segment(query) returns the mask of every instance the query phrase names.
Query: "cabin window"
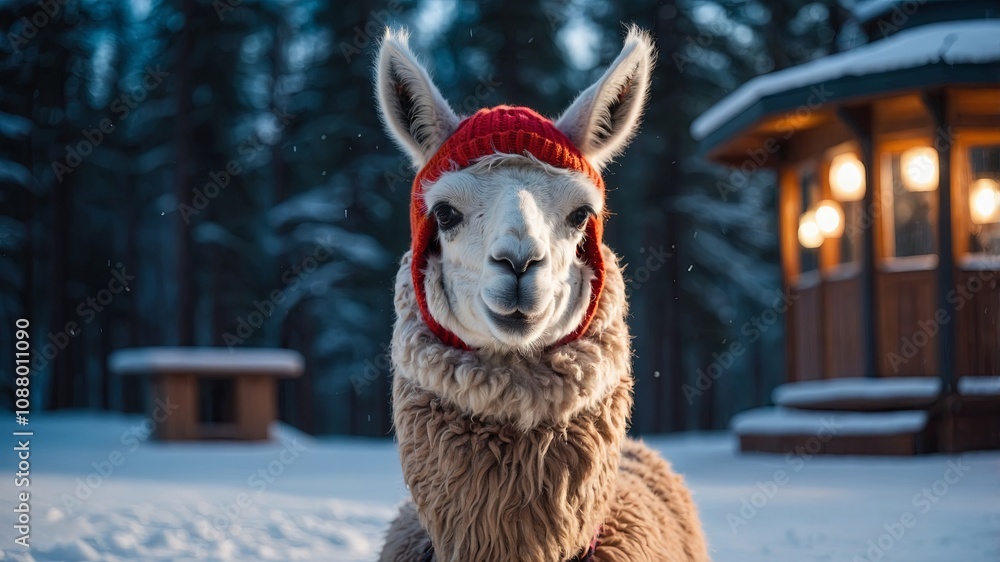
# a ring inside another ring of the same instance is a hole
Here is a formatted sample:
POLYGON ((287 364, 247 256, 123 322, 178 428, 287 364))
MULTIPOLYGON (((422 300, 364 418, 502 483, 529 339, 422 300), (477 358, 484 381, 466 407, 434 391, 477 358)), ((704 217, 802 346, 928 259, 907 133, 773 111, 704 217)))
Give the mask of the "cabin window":
POLYGON ((800 253, 800 272, 803 273, 817 270, 819 266, 818 249, 824 239, 817 227, 814 204, 820 200, 820 187, 815 173, 809 169, 803 169, 800 173, 801 212, 798 233, 800 253))
POLYGON ((859 259, 864 218, 863 211, 863 200, 866 189, 865 180, 865 168, 855 152, 848 151, 837 154, 830 159, 827 176, 830 198, 817 204, 817 211, 827 243, 833 245, 835 250, 832 256, 833 263, 840 264, 856 263, 859 259))
POLYGON ((938 204, 937 179, 938 173, 936 155, 932 148, 933 157, 923 146, 902 152, 886 154, 883 158, 883 191, 886 256, 891 257, 903 257, 936 254, 937 250, 938 204))
POLYGON ((969 210, 969 249, 970 253, 1000 256, 1000 145, 973 147, 969 149, 969 161, 971 168, 971 181, 966 187, 969 210))

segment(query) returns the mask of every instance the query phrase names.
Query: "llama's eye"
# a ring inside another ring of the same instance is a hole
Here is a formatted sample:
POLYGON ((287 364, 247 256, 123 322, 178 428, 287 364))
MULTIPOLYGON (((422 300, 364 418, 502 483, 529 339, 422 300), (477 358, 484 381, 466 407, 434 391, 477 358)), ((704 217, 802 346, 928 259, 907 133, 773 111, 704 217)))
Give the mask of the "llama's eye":
POLYGON ((593 214, 593 210, 588 206, 583 206, 570 213, 567 219, 568 224, 572 227, 579 230, 583 230, 589 219, 593 214))
POLYGON ((445 231, 455 227, 461 223, 463 217, 460 212, 450 205, 446 203, 439 203, 433 207, 432 211, 437 221, 440 230, 445 231))

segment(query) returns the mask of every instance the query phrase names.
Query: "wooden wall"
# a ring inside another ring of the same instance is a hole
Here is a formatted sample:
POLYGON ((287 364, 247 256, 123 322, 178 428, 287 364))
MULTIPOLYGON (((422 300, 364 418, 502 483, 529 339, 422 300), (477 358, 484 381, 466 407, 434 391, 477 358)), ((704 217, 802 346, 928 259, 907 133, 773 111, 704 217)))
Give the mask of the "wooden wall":
POLYGON ((879 308, 877 320, 878 332, 877 352, 879 375, 884 377, 903 376, 937 376, 937 346, 935 334, 942 329, 954 329, 950 324, 939 325, 935 319, 936 304, 935 281, 936 271, 930 270, 880 272, 876 278, 876 300, 879 308))
POLYGON ((789 308, 788 327, 789 348, 792 353, 789 362, 790 372, 790 380, 809 380, 823 378, 822 363, 822 344, 820 320, 822 316, 821 284, 817 282, 811 284, 805 283, 791 290, 794 305, 789 308))
POLYGON ((998 285, 999 271, 961 271, 956 276, 957 286, 966 289, 960 293, 957 288, 954 297, 956 303, 957 333, 956 376, 967 376, 1000 375, 1000 329, 998 329, 998 317, 1000 317, 1000 289, 998 285))
POLYGON ((842 279, 829 279, 824 282, 823 292, 824 332, 823 336, 824 350, 824 373, 827 378, 862 376, 864 365, 864 348, 862 339, 861 286, 860 276, 856 274, 842 279))

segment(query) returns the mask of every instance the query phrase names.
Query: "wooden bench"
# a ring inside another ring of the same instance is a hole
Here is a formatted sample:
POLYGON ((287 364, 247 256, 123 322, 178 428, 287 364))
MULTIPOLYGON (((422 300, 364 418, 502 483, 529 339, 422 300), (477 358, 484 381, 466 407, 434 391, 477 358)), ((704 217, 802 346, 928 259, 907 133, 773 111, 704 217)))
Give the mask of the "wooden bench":
POLYGON ((159 408, 154 434, 157 439, 167 441, 208 439, 267 440, 269 424, 277 418, 276 379, 299 377, 303 369, 303 358, 297 351, 283 349, 240 349, 197 347, 154 347, 119 350, 109 356, 109 368, 115 374, 149 377, 151 385, 151 402, 159 408), (200 389, 205 387, 205 381, 230 381, 222 385, 225 391, 218 398, 224 402, 230 418, 222 421, 204 419, 200 389))

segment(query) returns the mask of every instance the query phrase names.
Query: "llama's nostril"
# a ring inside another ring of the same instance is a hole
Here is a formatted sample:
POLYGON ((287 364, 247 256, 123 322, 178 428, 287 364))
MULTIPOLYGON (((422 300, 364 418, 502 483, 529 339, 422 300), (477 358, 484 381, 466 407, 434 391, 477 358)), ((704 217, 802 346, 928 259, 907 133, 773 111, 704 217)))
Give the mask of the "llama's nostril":
POLYGON ((520 277, 527 272, 530 267, 540 262, 542 260, 523 257, 514 256, 507 254, 500 254, 502 255, 491 256, 491 261, 495 264, 515 274, 515 276, 520 277))
POLYGON ((491 257, 491 262, 496 265, 506 270, 516 273, 513 262, 506 258, 491 257))

